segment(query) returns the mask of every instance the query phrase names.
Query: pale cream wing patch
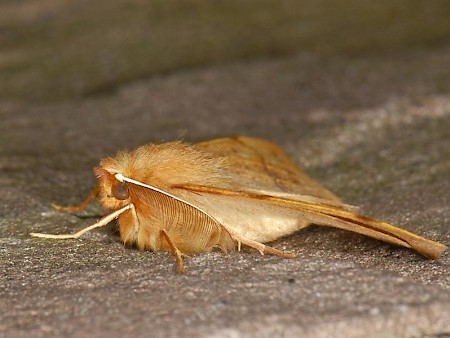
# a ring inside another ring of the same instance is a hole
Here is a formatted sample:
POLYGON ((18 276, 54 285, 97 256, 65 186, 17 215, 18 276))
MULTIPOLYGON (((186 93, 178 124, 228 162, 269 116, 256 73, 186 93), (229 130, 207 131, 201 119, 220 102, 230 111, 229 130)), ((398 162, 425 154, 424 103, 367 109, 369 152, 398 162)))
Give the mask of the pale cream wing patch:
POLYGON ((246 196, 220 194, 191 190, 195 187, 180 187, 180 189, 173 190, 172 193, 181 199, 195 205, 218 221, 221 225, 231 233, 250 240, 262 243, 270 242, 307 226, 313 222, 312 215, 299 209, 275 204, 268 201, 246 196))

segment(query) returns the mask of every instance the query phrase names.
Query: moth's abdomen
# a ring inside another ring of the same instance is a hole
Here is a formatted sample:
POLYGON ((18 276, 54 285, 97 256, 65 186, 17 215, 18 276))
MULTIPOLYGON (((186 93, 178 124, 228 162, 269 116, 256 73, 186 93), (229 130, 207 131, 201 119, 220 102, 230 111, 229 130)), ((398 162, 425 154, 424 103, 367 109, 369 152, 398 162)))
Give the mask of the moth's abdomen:
POLYGON ((165 230, 176 247, 185 254, 205 252, 215 247, 220 247, 223 251, 234 250, 235 242, 225 228, 210 216, 193 206, 161 192, 136 186, 130 189, 132 203, 134 204, 139 224, 135 225, 130 211, 119 221, 122 240, 126 243, 135 243, 140 250, 170 250, 168 243, 160 234, 161 229, 165 230))

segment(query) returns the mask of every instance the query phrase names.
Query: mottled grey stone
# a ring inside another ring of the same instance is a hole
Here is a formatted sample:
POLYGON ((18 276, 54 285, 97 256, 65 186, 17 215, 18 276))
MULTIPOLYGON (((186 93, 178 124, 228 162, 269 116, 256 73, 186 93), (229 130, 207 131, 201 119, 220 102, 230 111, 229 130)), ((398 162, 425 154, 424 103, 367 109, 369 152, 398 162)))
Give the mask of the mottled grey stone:
POLYGON ((42 105, 3 101, 0 105, 0 272, 0 337, 145 337, 149 336, 228 337, 402 337, 443 336, 450 334, 450 272, 448 251, 436 262, 427 260, 413 252, 343 231, 315 226, 273 243, 275 247, 289 250, 299 255, 293 259, 260 255, 252 250, 226 255, 216 251, 185 259, 186 274, 176 274, 173 256, 165 252, 141 252, 121 245, 114 224, 87 234, 79 240, 57 241, 30 238, 29 232, 67 233, 92 223, 103 211, 94 204, 79 215, 64 214, 50 209, 50 203, 75 204, 86 196, 95 182, 92 169, 102 157, 149 142, 167 141, 180 138, 191 141, 231 135, 252 135, 267 138, 281 145, 308 173, 351 204, 360 205, 366 214, 378 217, 435 240, 449 245, 450 127, 450 49, 442 47, 435 50, 375 57, 320 59, 310 55, 213 67, 155 78, 126 86, 110 96, 42 105))

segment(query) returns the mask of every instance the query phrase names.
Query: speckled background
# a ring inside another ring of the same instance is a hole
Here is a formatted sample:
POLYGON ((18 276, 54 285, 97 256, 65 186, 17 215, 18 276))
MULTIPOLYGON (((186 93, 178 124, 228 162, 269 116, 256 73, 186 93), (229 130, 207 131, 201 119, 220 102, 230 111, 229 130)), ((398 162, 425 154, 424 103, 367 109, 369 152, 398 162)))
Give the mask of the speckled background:
POLYGON ((260 255, 252 250, 226 255, 216 251, 185 259, 186 274, 176 274, 173 256, 165 252, 140 252, 121 244, 114 224, 87 234, 79 240, 55 241, 31 238, 29 232, 67 233, 93 223, 104 211, 95 203, 78 215, 60 213, 50 208, 50 203, 77 204, 87 195, 95 182, 92 169, 102 157, 149 142, 161 142, 177 139, 193 142, 221 136, 252 135, 272 140, 285 149, 305 171, 350 204, 361 206, 365 214, 387 220, 404 228, 449 245, 450 203, 450 49, 447 45, 368 55, 324 57, 311 53, 298 52, 287 56, 206 66, 157 76, 123 85, 107 95, 35 103, 25 100, 2 98, 0 106, 0 337, 145 337, 149 336, 228 337, 363 337, 443 337, 450 334, 450 259, 447 251, 438 261, 430 261, 411 251, 340 230, 313 226, 272 244, 298 254, 294 259, 260 255))

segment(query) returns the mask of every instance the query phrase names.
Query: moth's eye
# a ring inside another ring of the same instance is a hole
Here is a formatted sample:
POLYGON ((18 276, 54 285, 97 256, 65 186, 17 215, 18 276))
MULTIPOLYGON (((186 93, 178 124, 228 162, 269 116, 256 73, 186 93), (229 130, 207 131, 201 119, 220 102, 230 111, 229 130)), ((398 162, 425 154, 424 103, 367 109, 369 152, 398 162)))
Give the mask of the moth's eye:
POLYGON ((123 200, 127 199, 129 196, 129 192, 125 182, 118 182, 118 181, 113 184, 111 191, 112 194, 116 199, 123 200))

